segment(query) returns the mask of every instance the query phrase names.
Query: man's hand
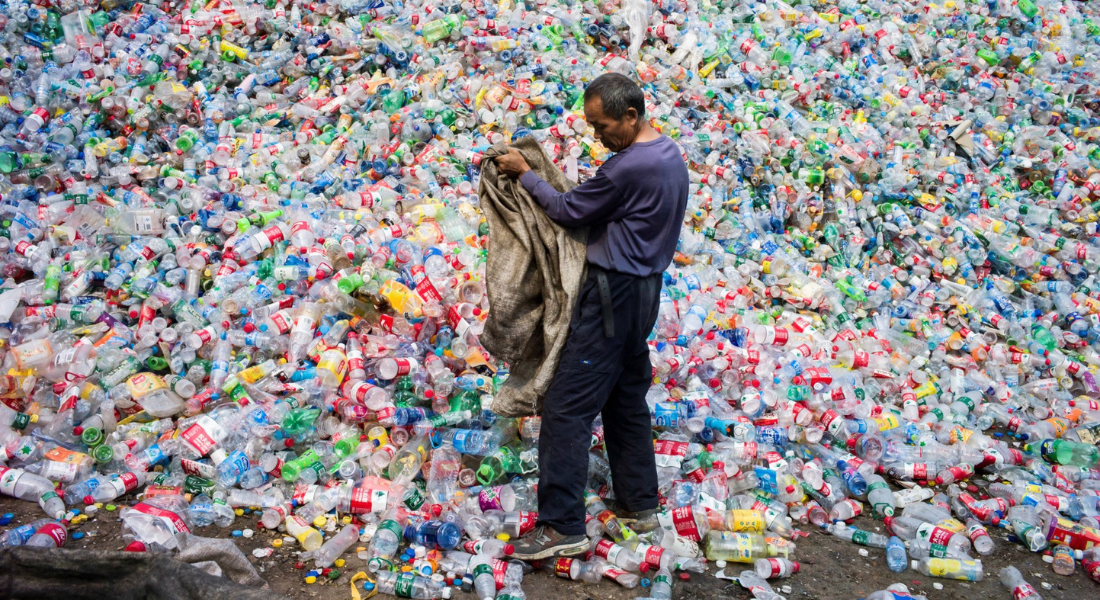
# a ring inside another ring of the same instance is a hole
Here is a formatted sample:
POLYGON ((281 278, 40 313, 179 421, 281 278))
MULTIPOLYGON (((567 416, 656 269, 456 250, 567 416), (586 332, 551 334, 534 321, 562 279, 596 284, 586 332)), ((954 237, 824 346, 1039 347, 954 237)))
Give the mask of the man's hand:
POLYGON ((498 156, 494 159, 500 172, 504 175, 512 177, 518 177, 531 169, 520 152, 514 148, 510 148, 507 154, 498 156))

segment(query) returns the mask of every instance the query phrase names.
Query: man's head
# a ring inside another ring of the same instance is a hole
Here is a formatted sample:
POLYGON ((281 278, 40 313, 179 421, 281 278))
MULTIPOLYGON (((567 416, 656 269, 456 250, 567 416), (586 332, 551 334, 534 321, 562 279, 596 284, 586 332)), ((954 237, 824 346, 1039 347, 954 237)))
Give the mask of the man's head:
POLYGON ((605 147, 614 152, 620 152, 633 143, 645 121, 645 101, 643 92, 630 78, 618 73, 608 73, 598 77, 589 84, 584 93, 584 107, 585 119, 593 129, 595 136, 605 147))

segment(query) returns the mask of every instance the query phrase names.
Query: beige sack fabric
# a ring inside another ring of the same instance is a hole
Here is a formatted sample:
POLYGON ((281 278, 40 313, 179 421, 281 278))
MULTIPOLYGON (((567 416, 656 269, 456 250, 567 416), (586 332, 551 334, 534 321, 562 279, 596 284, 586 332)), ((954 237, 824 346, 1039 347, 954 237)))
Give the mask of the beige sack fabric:
MULTIPOLYGON (((516 178, 501 176, 491 158, 508 152, 507 145, 498 144, 485 153, 479 187, 480 203, 489 227, 489 247, 485 275, 490 308, 480 341, 486 350, 509 364, 510 374, 493 401, 492 410, 505 418, 539 414, 543 397, 551 382, 565 344, 573 309, 581 289, 585 272, 587 229, 567 229, 555 224, 516 178)), ((525 136, 513 144, 535 172, 557 190, 566 191, 574 186, 559 170, 533 138, 525 136)))

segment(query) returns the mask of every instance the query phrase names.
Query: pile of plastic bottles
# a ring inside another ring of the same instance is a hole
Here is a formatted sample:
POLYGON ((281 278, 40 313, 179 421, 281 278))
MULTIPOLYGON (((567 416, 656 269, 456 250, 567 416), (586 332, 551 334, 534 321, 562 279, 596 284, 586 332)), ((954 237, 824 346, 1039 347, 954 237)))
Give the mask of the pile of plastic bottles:
MULTIPOLYGON (((778 597, 766 579, 794 574, 796 527, 812 524, 837 537, 885 549, 889 568, 964 579, 982 578, 981 556, 994 551, 986 526, 1004 528, 1031 551, 1051 551, 1057 572, 1072 572, 1077 559, 1099 579, 1100 304, 1098 216, 1100 197, 1100 16, 1094 4, 1068 0, 760 2, 442 0, 238 1, 10 0, 0 10, 0 324, 0 493, 40 503, 49 519, 8 530, 0 544, 60 545, 75 508, 122 501, 123 533, 150 551, 172 550, 175 532, 211 525, 230 528, 243 508, 259 510, 263 527, 289 535, 319 569, 359 558, 370 590, 418 598, 445 597, 453 584, 472 586, 480 598, 519 598, 526 565, 507 560, 509 544, 535 524, 539 419, 497 419, 491 402, 507 371, 477 340, 489 310, 482 265, 491 243, 475 193, 482 154, 491 144, 534 135, 573 181, 588 177, 608 155, 583 120, 584 84, 603 71, 624 72, 645 85, 649 122, 682 145, 694 182, 677 256, 665 275, 659 318, 651 339, 654 384, 650 392, 663 510, 652 522, 622 523, 607 508, 610 474, 597 422, 589 463, 591 555, 540 565, 564 578, 647 586, 652 598, 669 598, 673 570, 703 571, 708 560, 754 563, 739 579, 760 600, 778 597), (844 524, 864 513, 884 518, 892 538, 844 524)), ((1000 573, 1005 585, 1019 592, 1020 573, 1000 573)))

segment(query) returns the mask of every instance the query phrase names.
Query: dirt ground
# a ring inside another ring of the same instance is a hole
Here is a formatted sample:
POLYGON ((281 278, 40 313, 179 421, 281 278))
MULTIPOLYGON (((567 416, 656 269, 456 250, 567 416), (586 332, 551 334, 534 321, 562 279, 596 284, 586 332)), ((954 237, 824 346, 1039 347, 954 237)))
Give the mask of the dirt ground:
MULTIPOLYGON (((1011 599, 1011 593, 999 583, 996 574, 1004 566, 1015 564, 1046 600, 1100 598, 1100 586, 1087 578, 1080 569, 1070 577, 1057 576, 1041 557, 1008 540, 1004 531, 990 531, 997 545, 994 555, 983 560, 986 577, 982 582, 962 582, 926 577, 915 571, 898 574, 890 573, 885 564, 884 551, 866 547, 867 557, 859 555, 860 547, 815 530, 799 540, 794 558, 801 563, 801 570, 791 578, 771 581, 774 586, 791 600, 855 600, 897 582, 906 584, 912 592, 924 595, 930 600, 1011 599), (790 586, 789 593, 780 590, 781 586, 790 586)), ((305 570, 296 570, 297 550, 295 543, 286 544, 267 558, 257 558, 251 553, 254 549, 271 547, 271 541, 281 536, 260 527, 258 513, 238 517, 230 529, 223 530, 213 526, 195 531, 199 536, 224 537, 234 530, 252 529, 255 533, 253 539, 235 538, 238 545, 253 562, 275 592, 294 599, 344 600, 350 598, 348 581, 354 573, 365 568, 365 562, 357 558, 353 548, 343 556, 347 562, 338 580, 304 584, 305 570)), ((625 589, 610 581, 587 585, 555 578, 543 572, 536 572, 525 577, 523 587, 530 600, 559 600, 563 598, 602 600, 620 600, 647 596, 645 588, 625 589)), ((707 598, 712 600, 752 598, 750 594, 735 582, 714 577, 719 570, 711 565, 706 574, 691 573, 687 581, 674 581, 673 599, 707 598)), ((124 546, 117 512, 100 511, 96 516, 70 530, 86 533, 81 540, 69 540, 66 547, 121 550, 124 546)), ((0 496, 0 514, 10 512, 16 515, 9 528, 43 517, 38 505, 0 496)), ((883 532, 882 522, 862 517, 854 524, 864 529, 883 532)), ((751 565, 729 564, 724 573, 734 576, 751 565)), ((458 592, 454 598, 474 598, 458 592)))

